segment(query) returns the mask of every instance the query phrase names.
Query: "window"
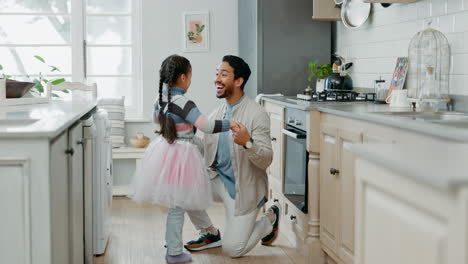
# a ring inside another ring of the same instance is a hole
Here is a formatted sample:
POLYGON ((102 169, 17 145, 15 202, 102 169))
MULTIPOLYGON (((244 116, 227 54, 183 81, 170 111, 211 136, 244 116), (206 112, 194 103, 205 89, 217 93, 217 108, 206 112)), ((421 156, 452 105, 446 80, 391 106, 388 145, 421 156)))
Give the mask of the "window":
POLYGON ((42 73, 50 78, 63 77, 69 80, 98 84, 98 97, 116 97, 125 96, 126 100, 127 116, 131 118, 141 115, 142 110, 141 59, 140 53, 141 49, 141 26, 140 19, 141 9, 139 0, 27 0, 0 0, 0 61, 5 73, 12 75, 17 79, 27 79, 42 73), (60 71, 50 72, 49 64, 59 67, 60 71), (34 58, 37 54, 46 60, 45 64, 34 58))

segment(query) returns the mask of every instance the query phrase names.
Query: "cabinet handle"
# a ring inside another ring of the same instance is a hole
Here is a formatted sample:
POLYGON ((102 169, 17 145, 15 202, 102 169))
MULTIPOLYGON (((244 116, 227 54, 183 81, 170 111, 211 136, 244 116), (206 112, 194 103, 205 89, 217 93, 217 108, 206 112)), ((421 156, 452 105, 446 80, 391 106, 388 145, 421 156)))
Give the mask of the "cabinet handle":
POLYGON ((74 155, 74 149, 72 148, 65 150, 65 153, 72 156, 74 155))
POLYGON ((276 202, 280 201, 277 199, 272 200, 275 202, 276 202))
POLYGON ((330 168, 330 174, 334 175, 339 174, 339 170, 338 170, 334 168, 330 168))
POLYGON ((273 137, 272 139, 271 137, 271 141, 275 142, 277 139, 273 137))
POLYGON ((79 139, 81 140, 77 140, 76 144, 79 145, 83 145, 84 143, 83 139, 79 139))
POLYGON ((296 223, 297 220, 295 215, 291 215, 290 218, 290 220, 294 223, 296 223))

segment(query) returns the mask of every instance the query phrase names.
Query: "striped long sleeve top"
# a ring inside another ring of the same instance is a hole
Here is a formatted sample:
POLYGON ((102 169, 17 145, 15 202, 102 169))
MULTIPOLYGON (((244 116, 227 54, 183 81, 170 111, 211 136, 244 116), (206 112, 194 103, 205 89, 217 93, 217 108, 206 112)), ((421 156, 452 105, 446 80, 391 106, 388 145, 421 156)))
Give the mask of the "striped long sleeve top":
POLYGON ((229 120, 209 120, 207 116, 201 113, 193 101, 184 96, 185 90, 178 87, 171 87, 171 111, 168 113, 167 100, 167 88, 163 88, 163 102, 162 106, 159 105, 159 99, 156 100, 153 115, 153 119, 155 123, 159 124, 159 120, 158 117, 161 106, 165 114, 173 119, 175 123, 177 134, 177 138, 184 139, 192 139, 196 130, 193 128, 199 129, 205 133, 211 134, 228 131, 230 128, 230 124, 229 120))

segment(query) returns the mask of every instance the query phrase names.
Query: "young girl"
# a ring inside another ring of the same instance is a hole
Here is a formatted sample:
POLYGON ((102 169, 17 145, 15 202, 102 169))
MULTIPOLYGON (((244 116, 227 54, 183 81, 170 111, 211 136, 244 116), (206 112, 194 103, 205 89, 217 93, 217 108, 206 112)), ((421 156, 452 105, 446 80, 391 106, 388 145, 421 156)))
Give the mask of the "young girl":
POLYGON ((209 120, 206 116, 201 114, 195 104, 184 96, 191 83, 192 68, 189 61, 182 56, 172 55, 164 60, 160 68, 159 99, 155 106, 154 121, 160 124, 160 136, 150 143, 145 152, 141 166, 135 175, 132 184, 132 199, 139 202, 148 201, 168 206, 168 213, 166 227, 166 244, 167 248, 166 259, 168 263, 179 263, 192 260, 189 252, 183 252, 182 233, 185 210, 200 210, 208 208, 212 199, 211 186, 201 154, 193 142, 195 127, 206 133, 216 133, 228 131, 232 127, 238 127, 234 121, 226 120, 209 120))

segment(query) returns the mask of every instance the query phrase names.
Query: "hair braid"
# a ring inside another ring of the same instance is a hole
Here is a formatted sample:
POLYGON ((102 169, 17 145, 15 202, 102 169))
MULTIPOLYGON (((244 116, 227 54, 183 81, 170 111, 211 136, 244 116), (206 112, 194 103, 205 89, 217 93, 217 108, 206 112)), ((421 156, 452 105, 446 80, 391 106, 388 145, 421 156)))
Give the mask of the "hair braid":
POLYGON ((159 103, 161 107, 159 113, 159 117, 161 129, 158 133, 164 137, 171 145, 177 137, 177 133, 174 120, 170 115, 172 111, 171 94, 172 87, 176 84, 178 79, 181 74, 187 74, 190 70, 191 66, 189 61, 185 58, 181 56, 175 55, 171 55, 162 62, 161 68, 159 72, 160 76, 159 91, 159 103), (166 113, 164 113, 163 102, 163 83, 167 83, 167 107, 168 109, 166 113))

